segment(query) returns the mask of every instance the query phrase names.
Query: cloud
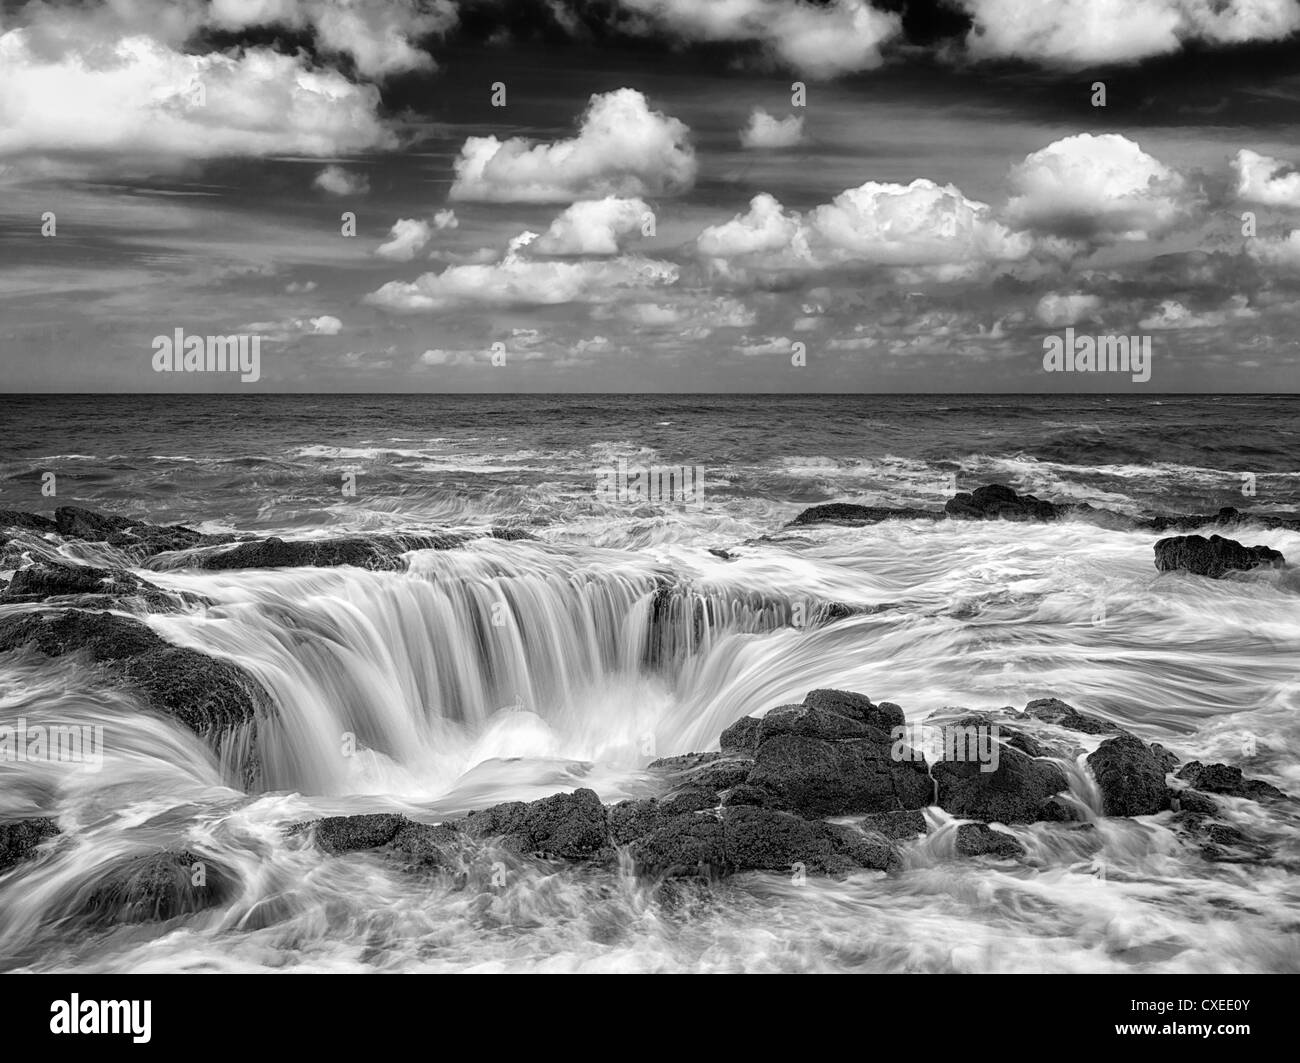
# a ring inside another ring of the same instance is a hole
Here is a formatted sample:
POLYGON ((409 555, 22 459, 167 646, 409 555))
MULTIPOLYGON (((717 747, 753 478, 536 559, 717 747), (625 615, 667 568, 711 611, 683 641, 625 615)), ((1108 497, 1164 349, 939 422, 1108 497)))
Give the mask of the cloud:
POLYGON ((239 331, 251 334, 256 334, 267 340, 281 342, 302 336, 310 335, 333 336, 339 334, 343 328, 341 320, 331 315, 322 315, 306 319, 293 318, 272 322, 255 322, 243 325, 239 331))
POLYGON ((669 30, 684 40, 694 42, 757 42, 765 47, 769 54, 808 77, 827 78, 878 67, 882 62, 880 47, 901 33, 902 23, 898 14, 879 11, 863 0, 833 0, 821 6, 798 0, 717 0, 708 4, 695 0, 623 0, 624 6, 647 17, 646 29, 669 30))
POLYGON ((348 171, 337 165, 330 165, 321 170, 312 181, 313 186, 335 196, 353 196, 367 194, 370 187, 368 178, 363 174, 358 174, 348 171))
POLYGON ((1017 58, 1046 65, 1068 67, 1131 62, 1179 51, 1187 40, 1223 44, 1281 40, 1300 29, 1300 6, 1293 0, 1056 0, 1048 4, 1037 0, 960 0, 962 7, 972 16, 973 25, 966 42, 971 56, 983 59, 1017 58))
POLYGON ((455 177, 449 198, 460 201, 549 203, 610 196, 668 195, 686 191, 692 186, 698 168, 687 128, 681 121, 650 110, 645 97, 635 89, 626 88, 592 96, 576 137, 544 145, 519 136, 502 141, 494 136, 467 138, 455 163, 455 177))
POLYGON ((539 253, 557 255, 612 255, 620 252, 624 237, 641 232, 647 220, 653 221, 654 213, 642 199, 610 196, 600 200, 584 200, 573 204, 555 219, 534 245, 539 253))
POLYGON ((411 261, 428 243, 432 236, 433 228, 429 222, 415 219, 398 219, 391 228, 389 241, 376 248, 374 253, 378 256, 394 261, 411 261))
POLYGON ((697 252, 728 273, 736 266, 765 270, 821 269, 850 262, 903 267, 924 267, 937 277, 951 278, 973 275, 994 262, 1024 259, 1034 247, 1028 235, 1015 233, 994 219, 988 205, 966 198, 957 188, 919 179, 908 185, 869 182, 846 191, 804 215, 787 211, 772 195, 760 194, 751 201, 749 211, 725 223, 705 229, 696 240, 697 252))
POLYGON ((237 56, 184 54, 146 36, 128 37, 88 46, 50 50, 34 47, 30 30, 16 29, 0 34, 0 155, 74 152, 98 154, 127 153, 180 158, 203 158, 280 154, 327 155, 395 146, 396 138, 378 119, 379 92, 372 86, 354 84, 335 71, 309 69, 302 58, 255 47, 237 56))
POLYGON ((1097 243, 1145 240, 1166 233, 1191 213, 1194 201, 1182 176, 1141 150, 1138 144, 1118 134, 1081 134, 1061 139, 1032 154, 1011 170, 1009 180, 1014 193, 1005 212, 1013 224, 1052 234, 1097 243))
POLYGON ((1189 310, 1182 304, 1174 300, 1166 300, 1161 302, 1156 312, 1140 321, 1139 328, 1146 330, 1165 330, 1219 327, 1233 320, 1256 318, 1259 312, 1250 308, 1248 297, 1239 295, 1233 297, 1227 308, 1198 314, 1189 310))
POLYGON ((450 266, 441 273, 426 273, 411 282, 391 281, 364 298, 367 303, 398 311, 435 311, 465 306, 554 305, 575 302, 594 302, 613 297, 624 291, 675 284, 680 272, 672 263, 636 257, 576 262, 534 261, 523 257, 523 251, 537 236, 527 231, 513 240, 503 260, 498 264, 450 266))
POLYGON ((433 218, 433 223, 436 229, 440 231, 446 229, 456 229, 459 225, 459 221, 454 211, 450 209, 445 209, 436 212, 433 218))
POLYGON ((782 119, 777 119, 760 108, 755 108, 751 114, 747 125, 740 133, 741 146, 746 149, 777 149, 793 147, 799 144, 803 138, 803 116, 791 115, 782 119))
POLYGON ((434 349, 428 349, 421 354, 417 363, 424 366, 447 367, 460 367, 467 366, 477 363, 486 364, 488 356, 485 351, 434 349))
POLYGON ((1039 299, 1034 312, 1039 323, 1050 328, 1071 326, 1085 319, 1094 319, 1102 304, 1102 300, 1096 295, 1080 293, 1061 294, 1054 292, 1048 292, 1039 299))
POLYGON ((1300 269, 1300 229, 1290 231, 1289 236, 1282 238, 1260 238, 1248 240, 1246 249, 1249 256, 1259 263, 1289 270, 1300 269))
POLYGON ((793 349, 793 342, 787 337, 774 337, 757 343, 743 344, 736 348, 739 353, 745 356, 759 356, 773 354, 790 354, 793 349))
POLYGON ((1300 171, 1280 160, 1242 148, 1231 162, 1237 178, 1236 194, 1241 200, 1265 205, 1300 208, 1300 171))

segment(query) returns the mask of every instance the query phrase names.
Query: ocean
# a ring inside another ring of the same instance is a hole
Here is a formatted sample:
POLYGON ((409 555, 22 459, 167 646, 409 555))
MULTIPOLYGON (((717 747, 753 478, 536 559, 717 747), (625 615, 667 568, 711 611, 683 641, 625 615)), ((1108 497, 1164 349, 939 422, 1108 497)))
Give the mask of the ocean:
MULTIPOLYGON (((91 686, 82 661, 0 654, 0 719, 56 717, 106 729, 105 763, 95 774, 0 761, 0 817, 53 814, 76 842, 64 856, 0 878, 0 969, 93 971, 1300 971, 1300 818, 1292 808, 1224 798, 1227 821, 1267 840, 1268 857, 1214 862, 1181 840, 1169 816, 1103 818, 1086 771, 1071 769, 1071 792, 1092 812, 1085 831, 1042 822, 1008 827, 1028 853, 1014 864, 955 859, 953 817, 931 808, 929 835, 907 846, 902 871, 830 877, 748 872, 691 893, 619 871, 522 863, 500 882, 490 861, 455 880, 417 881, 364 856, 338 860, 292 842, 284 826, 316 816, 396 809, 428 821, 589 786, 607 803, 652 793, 654 759, 715 748, 726 725, 830 687, 900 704, 910 724, 947 712, 1059 698, 1190 759, 1229 762, 1291 794, 1300 791, 1300 597, 1273 573, 1214 580, 1154 568, 1154 532, 1077 519, 1048 523, 893 520, 867 526, 789 525, 805 508, 829 501, 938 510, 955 491, 998 482, 1055 502, 1085 502, 1129 515, 1300 512, 1300 417, 1294 396, 663 395, 396 395, 126 396, 28 395, 3 398, 0 508, 46 512, 65 504, 197 530, 301 538, 393 532, 523 530, 528 538, 474 537, 458 550, 412 550, 402 573, 345 568, 135 571, 208 604, 142 618, 167 641, 241 664, 259 679, 275 703, 260 735, 265 786, 248 793, 197 735, 91 686), (167 921, 88 930, 63 916, 112 861, 162 844, 210 855, 239 883, 228 903, 167 921), (699 470, 689 499, 596 490, 616 470, 699 470), (645 654, 652 603, 664 585, 677 595, 658 653, 645 654), (850 607, 835 623, 795 624, 800 605, 850 607)), ((1231 535, 1300 559, 1300 532, 1245 522, 1231 535)), ((122 565, 112 546, 23 544, 93 564, 122 565)))

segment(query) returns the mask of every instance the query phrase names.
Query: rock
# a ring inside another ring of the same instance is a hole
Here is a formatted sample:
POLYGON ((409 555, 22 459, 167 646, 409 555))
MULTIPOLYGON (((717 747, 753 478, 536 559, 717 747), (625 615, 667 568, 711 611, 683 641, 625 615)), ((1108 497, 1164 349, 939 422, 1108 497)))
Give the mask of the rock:
POLYGON ((1286 561, 1280 552, 1265 546, 1246 547, 1237 541, 1214 535, 1207 539, 1198 535, 1163 538, 1155 544, 1155 567, 1161 571, 1183 570, 1212 578, 1220 578, 1228 571, 1253 569, 1259 567, 1282 567, 1286 561))
POLYGON ((1023 845, 1014 837, 1004 832, 993 830, 983 823, 962 824, 957 828, 955 846, 959 855, 970 857, 988 855, 1000 858, 1014 858, 1026 854, 1023 845))
POLYGON ((1068 511, 1068 507, 1060 507, 1031 495, 1018 495, 1012 488, 999 484, 992 484, 981 487, 970 493, 959 493, 946 503, 945 512, 951 517, 959 519, 995 519, 1052 521, 1068 511))
POLYGON ((234 768, 246 786, 256 786, 261 774, 256 742, 258 716, 270 713, 274 705, 268 693, 252 675, 232 662, 208 656, 198 651, 169 644, 142 622, 118 614, 71 609, 17 614, 0 618, 0 653, 28 645, 50 658, 80 652, 98 664, 99 673, 110 683, 131 688, 155 711, 179 721, 221 752, 227 750, 234 768))
POLYGON ((1099 717, 1080 712, 1066 703, 1055 698, 1045 698, 1031 701, 1026 705, 1025 712, 1030 717, 1054 724, 1068 730, 1089 734, 1114 733, 1123 729, 1099 717))
POLYGON ((1001 748, 996 770, 983 771, 986 766, 972 760, 945 760, 934 764, 931 774, 937 786, 937 804, 955 817, 1012 824, 1038 821, 1056 812, 1044 809, 1050 799, 1068 787, 1068 780, 1059 766, 1049 761, 1036 760, 1013 748, 1001 748))
POLYGON ((1214 515, 1161 515, 1142 522, 1142 526, 1158 532, 1170 529, 1192 529, 1211 525, 1234 526, 1245 523, 1255 524, 1270 529, 1300 530, 1300 514, 1283 514, 1248 511, 1242 512, 1233 507, 1223 507, 1214 515))
POLYGON ((712 878, 723 874, 728 870, 724 842, 724 827, 712 813, 689 813, 672 817, 650 833, 634 841, 630 847, 630 854, 638 870, 649 875, 672 877, 699 875, 712 878))
POLYGON ((750 785, 746 783, 741 783, 727 791, 723 796, 721 802, 724 807, 747 805, 766 807, 773 807, 777 802, 776 797, 760 787, 750 785))
POLYGON ((924 807, 930 804, 933 788, 923 759, 895 761, 891 758, 892 743, 867 737, 834 740, 798 734, 782 733, 762 740, 746 784, 768 791, 777 807, 813 817, 820 817, 924 807))
POLYGON ((663 811, 657 799, 625 800, 609 808, 607 815, 610 840, 617 845, 626 845, 665 826, 670 816, 663 811))
POLYGON ((43 534, 57 532, 57 525, 55 521, 40 515, 14 510, 0 509, 0 527, 7 528, 18 528, 35 531, 43 534))
POLYGON ((677 775, 676 784, 707 789, 716 796, 712 804, 717 805, 716 795, 744 782, 752 769, 753 761, 748 758, 736 758, 728 757, 706 763, 677 775))
POLYGON ((458 830, 448 825, 431 825, 406 820, 380 850, 405 871, 422 872, 454 869, 457 864, 457 857, 465 838, 458 830))
POLYGON ((761 720, 751 716, 743 716, 721 732, 720 747, 723 753, 741 753, 751 757, 757 748, 761 720))
POLYGON ((881 736, 863 721, 825 709, 805 705, 779 705, 761 717, 758 738, 758 746, 778 736, 791 735, 828 739, 861 738, 875 733, 879 741, 881 736))
POLYGON ((1191 788, 1172 791, 1171 800, 1171 806, 1175 811, 1205 815, 1214 815, 1218 810, 1218 804, 1211 798, 1191 788))
POLYGON ((537 541, 538 537, 525 529, 518 527, 492 527, 490 533, 490 537, 505 541, 515 541, 526 540, 537 541))
POLYGON ((929 832, 924 814, 918 809, 871 814, 864 818, 861 825, 866 830, 874 832, 893 840, 909 840, 929 832))
POLYGON ((944 516, 941 512, 929 509, 872 507, 848 503, 829 503, 815 506, 801 512, 789 525, 796 526, 825 523, 860 525, 872 524, 891 519, 924 519, 937 520, 944 516))
POLYGON ((1277 788, 1261 780, 1245 779, 1240 768, 1218 763, 1205 765, 1196 760, 1186 765, 1175 776, 1195 789, 1211 793, 1248 798, 1254 800, 1286 798, 1286 794, 1277 788))
POLYGON ((1139 739, 1132 735, 1124 734, 1105 741, 1086 759, 1101 792, 1103 814, 1107 816, 1134 816, 1155 814, 1170 807, 1171 793, 1165 781, 1166 772, 1161 758, 1139 739))
POLYGON ((65 564, 42 559, 18 570, 1 597, 5 600, 41 601, 54 596, 105 596, 110 604, 119 605, 123 599, 137 597, 149 608, 157 611, 170 610, 176 606, 176 600, 161 588, 122 569, 108 569, 76 564, 65 564))
POLYGON ((352 566, 374 570, 401 571, 406 567, 401 555, 408 550, 419 548, 443 548, 461 543, 460 538, 431 536, 402 538, 385 536, 370 538, 352 537, 312 540, 286 541, 276 537, 215 550, 207 550, 173 558, 156 559, 152 567, 174 567, 181 565, 209 570, 352 566))
POLYGON ((610 833, 605 809, 594 791, 585 788, 569 793, 564 793, 529 803, 511 802, 471 814, 463 823, 465 832, 476 838, 500 836, 507 848, 552 857, 579 859, 592 857, 608 843, 610 833))
POLYGON ((1162 769, 1167 773, 1171 772, 1178 766, 1180 759, 1175 753, 1158 743, 1150 743, 1149 747, 1161 765, 1162 769))
POLYGON ((104 542, 114 533, 131 528, 137 522, 121 517, 98 513, 94 511, 74 506, 61 506, 56 509, 54 519, 58 533, 65 537, 94 542, 104 542))
POLYGON ((902 709, 893 703, 883 702, 878 705, 874 704, 865 695, 843 691, 819 689, 810 692, 805 698, 804 704, 807 708, 833 712, 880 729, 888 733, 894 728, 904 726, 906 721, 902 709))
POLYGON ((717 791, 712 787, 695 785, 687 785, 674 791, 659 802, 661 808, 669 815, 674 815, 689 812, 709 810, 717 807, 719 803, 717 791))
POLYGON ((0 824, 0 875, 16 864, 31 857, 41 844, 60 833, 55 820, 47 817, 37 817, 18 820, 0 824))
POLYGON ((326 817, 306 826, 313 827, 316 844, 325 852, 334 855, 376 848, 393 840, 401 828, 408 822, 403 815, 392 813, 376 813, 345 816, 326 817))
POLYGON ((872 839, 844 827, 808 820, 776 810, 747 806, 727 808, 723 816, 724 848, 728 867, 737 870, 770 870, 789 871, 802 864, 803 870, 827 873, 842 873, 866 867, 884 870, 897 864, 896 854, 883 838, 872 839))
POLYGON ((208 858, 185 850, 138 856, 100 872, 94 881, 74 902, 75 913, 98 925, 113 926, 171 919, 227 903, 236 893, 237 883, 228 871, 208 858))

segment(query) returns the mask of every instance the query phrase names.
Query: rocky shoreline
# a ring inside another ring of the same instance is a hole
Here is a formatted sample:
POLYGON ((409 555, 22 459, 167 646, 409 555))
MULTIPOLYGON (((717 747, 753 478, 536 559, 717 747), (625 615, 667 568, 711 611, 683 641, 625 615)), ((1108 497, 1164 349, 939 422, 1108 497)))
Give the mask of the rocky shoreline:
MULTIPOLYGON (((1062 831, 1093 831, 1096 818, 1170 814, 1170 825, 1209 861, 1256 862, 1270 857, 1269 838, 1218 819, 1222 797, 1260 802, 1290 801, 1280 791, 1225 764, 1180 763, 1173 753, 1056 699, 1038 699, 1023 708, 956 715, 944 725, 996 733, 997 765, 927 756, 897 738, 907 722, 900 706, 846 691, 816 690, 802 702, 736 721, 719 735, 719 750, 657 760, 648 770, 661 782, 658 796, 605 806, 589 788, 475 811, 449 822, 427 825, 396 812, 325 818, 286 826, 288 836, 334 857, 364 851, 414 873, 460 874, 483 854, 611 869, 622 865, 653 879, 716 878, 744 872, 891 873, 905 866, 907 847, 929 831, 935 809, 958 821, 954 851, 959 858, 1028 859, 1024 845, 1004 828, 1045 822, 1062 831), (1096 808, 1079 799, 1071 775, 1086 771, 1100 798, 1096 808)), ((130 570, 221 569, 342 566, 397 572, 408 549, 457 549, 470 537, 442 532, 293 541, 206 535, 182 526, 159 527, 74 507, 60 507, 52 517, 0 510, 0 565, 16 570, 1 592, 0 651, 83 657, 105 684, 135 691, 147 707, 183 724, 233 763, 246 790, 260 787, 256 728, 275 711, 267 690, 240 665, 168 643, 135 616, 202 606, 200 598, 171 593, 130 570), (75 563, 58 545, 100 543, 124 559, 120 568, 75 563)), ((834 504, 807 509, 791 525, 869 524, 888 519, 1025 520, 1098 519, 1119 527, 1156 531, 1246 524, 1300 531, 1300 519, 1223 510, 1213 517, 1158 517, 1140 521, 1084 505, 1060 505, 993 484, 950 500, 943 513, 834 504)), ((216 904, 234 888, 234 871, 214 866, 202 895, 195 894, 187 869, 199 858, 189 851, 167 851, 133 858, 107 871, 81 907, 83 916, 115 912, 131 920, 160 919, 216 904)), ((1154 543, 1155 567, 1219 578, 1230 572, 1286 565, 1280 552, 1224 538, 1182 534, 1154 543)), ((65 840, 53 820, 38 817, 0 825, 0 876, 55 853, 65 840)), ((817 623, 832 623, 856 611, 828 602, 817 623)), ((487 533, 504 540, 530 537, 515 528, 487 533)), ((657 595, 652 610, 669 608, 657 595)))

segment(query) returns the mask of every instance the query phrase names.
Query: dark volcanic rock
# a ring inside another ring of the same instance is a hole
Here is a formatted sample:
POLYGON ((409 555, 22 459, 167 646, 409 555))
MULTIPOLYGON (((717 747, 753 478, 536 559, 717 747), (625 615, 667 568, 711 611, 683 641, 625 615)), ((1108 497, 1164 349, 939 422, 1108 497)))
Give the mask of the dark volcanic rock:
POLYGON ((1286 561, 1280 552, 1265 546, 1246 547, 1237 541, 1214 535, 1207 539, 1198 535, 1163 538, 1155 544, 1155 567, 1161 571, 1183 570, 1217 579, 1229 571, 1253 569, 1259 567, 1281 567, 1286 561))
POLYGON ((986 766, 972 760, 944 760, 935 764, 931 773, 937 785, 939 806, 956 817, 1008 823, 1025 823, 1056 817, 1057 813, 1047 808, 1049 800, 1068 787, 1068 780, 1060 767, 1050 761, 1036 760, 1014 748, 1001 748, 996 771, 982 771, 986 766))
POLYGON ((1197 790, 1218 794, 1248 798, 1255 800, 1285 798, 1285 794, 1277 788, 1263 781, 1244 778, 1240 768, 1219 763, 1205 765, 1196 760, 1186 765, 1175 776, 1197 790))
POLYGON ((57 531, 57 525, 55 521, 40 515, 14 510, 0 509, 0 528, 18 528, 35 531, 43 534, 57 531))
POLYGON ((1171 806, 1175 811, 1205 815, 1214 815, 1218 810, 1218 804, 1211 798, 1191 788, 1172 791, 1171 800, 1171 806))
POLYGON ((762 741, 746 784, 771 793, 778 807, 817 817, 924 807, 930 804, 933 789, 924 760, 895 762, 891 757, 891 743, 865 738, 831 740, 795 734, 780 734, 762 741))
POLYGON ((581 859, 593 856, 607 844, 610 832, 605 809, 594 791, 585 788, 528 803, 511 802, 471 814, 461 825, 467 833, 476 838, 501 837, 506 847, 517 851, 570 859, 581 859))
POLYGON ((1031 700, 1026 707, 1025 712, 1028 716, 1074 731, 1089 734, 1114 733, 1123 729, 1099 717, 1080 712, 1066 703, 1055 698, 1031 700))
POLYGON ((846 827, 806 820, 780 811, 749 806, 727 808, 723 816, 724 848, 728 866, 737 870, 791 870, 800 863, 806 871, 841 873, 861 868, 886 869, 897 864, 896 854, 884 838, 870 838, 846 827))
POLYGON ((100 872, 92 885, 76 899, 75 914, 106 926, 164 920, 201 911, 228 902, 235 894, 237 884, 230 872, 203 856, 182 850, 139 856, 100 872))
POLYGON ((103 514, 76 506, 63 506, 56 509, 54 517, 57 530, 62 536, 94 542, 107 541, 112 534, 131 528, 137 522, 121 517, 103 514))
POLYGON ((462 544, 461 537, 446 535, 350 537, 313 540, 286 541, 276 537, 217 550, 203 551, 154 559, 150 567, 192 567, 211 570, 352 566, 375 570, 400 571, 406 567, 401 554, 412 549, 446 549, 462 544))
POLYGON ((1244 523, 1252 523, 1271 529, 1300 530, 1300 514, 1287 515, 1274 513, 1242 512, 1233 507, 1223 507, 1214 515, 1159 515, 1142 522, 1142 526, 1158 532, 1170 529, 1190 529, 1212 525, 1231 527, 1244 523))
POLYGON ((0 598, 7 600, 41 601, 51 597, 95 595, 111 599, 110 604, 117 604, 123 599, 137 597, 152 610, 172 609, 176 604, 173 598, 157 586, 125 570, 98 568, 86 565, 66 564, 42 560, 18 570, 0 598))
POLYGON ((803 703, 807 708, 832 712, 854 719, 888 732, 905 724, 905 715, 900 707, 887 701, 875 705, 864 695, 851 692, 819 689, 810 692, 803 703))
POLYGON ((981 487, 970 493, 959 493, 946 503, 945 512, 951 517, 961 519, 995 519, 1051 521, 1066 513, 1070 507, 1060 507, 1031 495, 1018 495, 1012 488, 999 484, 992 484, 981 487))
POLYGON ((669 819, 657 828, 633 842, 629 851, 638 870, 652 875, 713 877, 725 874, 728 868, 724 842, 724 827, 714 815, 708 812, 683 814, 669 819))
POLYGON ((790 522, 790 526, 831 523, 861 525, 872 524, 891 519, 926 519, 937 520, 943 517, 943 512, 927 509, 874 507, 845 503, 830 503, 815 506, 805 510, 790 522))
POLYGON ((15 864, 32 856, 40 844, 59 834, 59 830, 53 818, 29 818, 0 824, 0 875, 15 864))
POLYGON ((1024 855, 1025 849, 1017 839, 1007 833, 993 830, 984 824, 963 824, 957 828, 955 846, 959 855, 971 857, 989 855, 1000 858, 1012 858, 1024 855))
POLYGON ((402 815, 394 813, 374 813, 332 817, 327 817, 306 826, 314 827, 316 844, 324 851, 331 854, 338 854, 370 849, 389 843, 407 821, 402 815))
POLYGON ((1133 816, 1154 814, 1170 807, 1171 793, 1165 781, 1166 772, 1161 757, 1135 736, 1125 734, 1105 741, 1086 759, 1101 792, 1103 814, 1107 816, 1133 816))
POLYGON ((453 827, 446 825, 430 825, 406 820, 383 848, 384 852, 407 871, 429 871, 450 869, 456 865, 456 857, 465 837, 453 827))
POLYGON ((70 610, 28 612, 0 618, 0 653, 28 645, 50 658, 80 652, 97 664, 106 681, 132 688, 155 710, 179 721, 220 750, 228 739, 234 742, 235 765, 247 786, 256 784, 260 770, 256 747, 257 716, 271 712, 273 702, 256 678, 232 662, 210 657, 198 651, 169 644, 141 621, 111 613, 70 610))
POLYGON ((752 756, 757 748, 761 720, 751 716, 743 716, 721 732, 720 747, 723 753, 734 752, 752 756))
POLYGON ((864 829, 878 833, 891 840, 908 840, 928 833, 927 822, 922 812, 918 810, 904 810, 873 814, 864 818, 862 824, 864 829))

